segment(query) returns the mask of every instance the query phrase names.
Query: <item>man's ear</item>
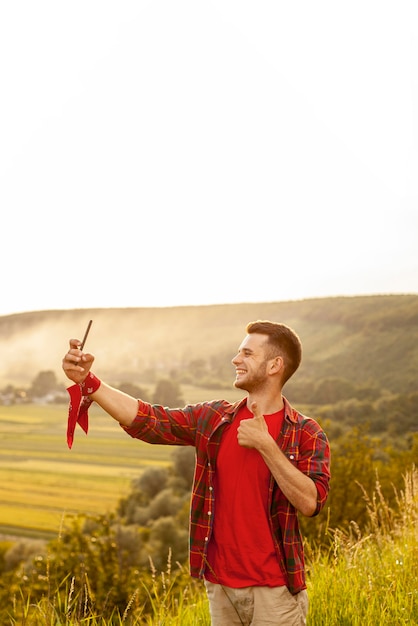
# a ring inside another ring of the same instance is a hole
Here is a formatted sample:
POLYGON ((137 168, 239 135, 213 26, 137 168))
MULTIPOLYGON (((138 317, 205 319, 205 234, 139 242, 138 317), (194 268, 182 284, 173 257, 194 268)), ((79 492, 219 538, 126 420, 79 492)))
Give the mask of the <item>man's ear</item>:
POLYGON ((283 357, 279 356, 276 356, 271 362, 269 372, 270 374, 274 374, 281 373, 283 370, 284 366, 284 362, 283 357))

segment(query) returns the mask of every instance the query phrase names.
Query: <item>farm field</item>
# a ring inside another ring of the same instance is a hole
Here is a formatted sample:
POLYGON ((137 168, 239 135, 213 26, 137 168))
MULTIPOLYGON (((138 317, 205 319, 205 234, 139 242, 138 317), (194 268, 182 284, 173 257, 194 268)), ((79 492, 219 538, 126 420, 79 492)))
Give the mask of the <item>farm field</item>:
POLYGON ((142 469, 153 464, 170 464, 172 451, 169 447, 148 445, 138 441, 134 441, 124 433, 117 423, 103 413, 99 407, 92 406, 90 412, 90 423, 88 436, 77 426, 72 450, 68 449, 66 441, 66 405, 44 406, 23 405, 0 408, 0 534, 46 537, 57 535, 65 516, 83 513, 94 514, 109 512, 115 508, 120 498, 129 492, 131 480, 139 475, 142 469))
MULTIPOLYGON (((6 535, 48 538, 57 536, 66 516, 81 514, 102 514, 114 510, 120 498, 129 492, 132 479, 138 477, 143 469, 151 465, 170 465, 173 450, 172 446, 155 446, 135 441, 124 433, 120 426, 102 411, 98 406, 93 404, 90 409, 90 420, 88 437, 77 425, 72 450, 68 449, 66 441, 67 405, 30 405, 0 406, 0 535, 6 535)), ((187 402, 223 397, 234 400, 242 396, 242 392, 231 388, 229 392, 185 387, 181 389, 187 402)))

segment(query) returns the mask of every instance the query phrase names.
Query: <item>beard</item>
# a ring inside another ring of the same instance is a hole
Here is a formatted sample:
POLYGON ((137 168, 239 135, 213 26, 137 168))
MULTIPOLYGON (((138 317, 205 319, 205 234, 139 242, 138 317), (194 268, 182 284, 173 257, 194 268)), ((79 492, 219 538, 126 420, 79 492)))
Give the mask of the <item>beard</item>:
POLYGON ((249 393, 253 393, 262 389, 265 384, 267 378, 266 373, 266 366, 267 360, 259 366, 257 370, 251 373, 247 373, 241 380, 239 379, 234 381, 234 387, 241 389, 249 393))

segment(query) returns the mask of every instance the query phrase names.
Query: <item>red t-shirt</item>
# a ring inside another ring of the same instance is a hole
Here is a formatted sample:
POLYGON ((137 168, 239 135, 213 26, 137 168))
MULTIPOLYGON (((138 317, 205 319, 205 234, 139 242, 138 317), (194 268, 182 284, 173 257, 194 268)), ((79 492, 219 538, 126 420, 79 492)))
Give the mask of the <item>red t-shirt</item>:
MULTIPOLYGON (((214 491, 215 507, 213 525, 213 533, 209 544, 207 557, 208 563, 205 572, 205 578, 212 582, 235 588, 251 586, 280 586, 286 584, 277 556, 268 519, 268 490, 271 473, 258 451, 240 446, 237 440, 237 429, 242 419, 249 419, 254 416, 244 404, 232 423, 226 428, 222 438, 219 450, 214 481, 214 491)), ((265 416, 270 434, 277 440, 284 417, 284 409, 276 413, 265 416)))

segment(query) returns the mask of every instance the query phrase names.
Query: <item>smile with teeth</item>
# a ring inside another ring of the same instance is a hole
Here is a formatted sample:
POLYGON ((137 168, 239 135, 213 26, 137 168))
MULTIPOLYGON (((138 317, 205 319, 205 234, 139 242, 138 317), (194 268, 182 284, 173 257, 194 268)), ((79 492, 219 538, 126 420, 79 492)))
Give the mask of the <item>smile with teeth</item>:
POLYGON ((242 375, 246 373, 246 371, 242 369, 236 369, 236 374, 237 376, 242 375))

